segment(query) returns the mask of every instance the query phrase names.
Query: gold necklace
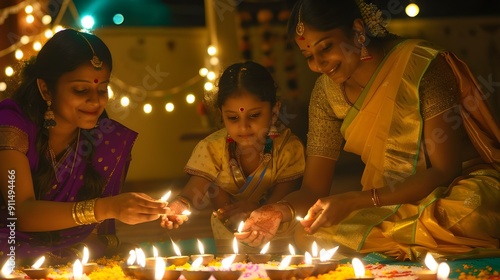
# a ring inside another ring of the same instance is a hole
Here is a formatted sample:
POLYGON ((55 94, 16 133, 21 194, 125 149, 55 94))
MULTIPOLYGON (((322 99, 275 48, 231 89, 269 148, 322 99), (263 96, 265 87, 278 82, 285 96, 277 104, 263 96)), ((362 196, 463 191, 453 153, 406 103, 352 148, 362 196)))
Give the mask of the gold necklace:
MULTIPOLYGON (((49 149, 49 153, 51 158, 52 165, 57 183, 59 184, 60 183, 59 180, 57 173, 57 166, 56 157, 54 152, 52 148, 48 144, 49 149)), ((76 161, 76 157, 77 157, 80 139, 80 133, 81 129, 79 128, 78 130, 76 147, 72 165, 70 171, 69 175, 71 175, 73 171, 76 161)), ((69 147, 68 147, 65 152, 65 154, 69 153, 70 150, 69 147)), ((65 158, 65 155, 64 155, 60 158, 65 158)))

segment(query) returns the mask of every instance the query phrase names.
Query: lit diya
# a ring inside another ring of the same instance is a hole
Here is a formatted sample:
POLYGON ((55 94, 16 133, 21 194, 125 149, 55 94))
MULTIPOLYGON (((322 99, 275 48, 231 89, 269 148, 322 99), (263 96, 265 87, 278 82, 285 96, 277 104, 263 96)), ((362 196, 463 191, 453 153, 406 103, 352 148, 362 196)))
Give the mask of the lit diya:
POLYGON ((353 258, 352 260, 352 264, 354 271, 355 278, 348 278, 345 280, 356 280, 354 279, 360 280, 358 279, 367 280, 372 280, 375 278, 372 276, 366 276, 365 273, 365 269, 364 265, 361 261, 361 260, 357 258, 353 258))
POLYGON ((310 253, 306 251, 305 256, 305 262, 306 263, 297 265, 295 274, 299 279, 303 279, 308 277, 312 275, 312 274, 315 269, 315 265, 312 264, 312 257, 310 253))
POLYGON ((290 279, 294 276, 296 268, 291 267, 289 266, 292 259, 292 255, 288 255, 281 261, 278 267, 273 267, 269 266, 265 268, 267 276, 272 280, 290 279))
POLYGON ((179 248, 172 240, 172 245, 175 252, 177 256, 175 256, 167 257, 166 260, 168 265, 182 266, 183 265, 188 262, 189 257, 187 256, 182 256, 179 248))
POLYGON ((426 280, 447 279, 448 277, 450 272, 450 268, 447 264, 443 262, 438 264, 437 262, 430 253, 427 253, 424 262, 427 268, 420 271, 415 272, 415 275, 421 280, 426 280))
POLYGON ((191 255, 191 260, 193 261, 200 257, 203 259, 202 265, 206 266, 214 259, 214 255, 212 254, 205 254, 204 249, 204 247, 202 243, 198 238, 197 240, 198 246, 200 253, 200 254, 191 255))
POLYGON ((181 273, 187 280, 206 280, 210 278, 211 276, 211 271, 207 270, 202 267, 203 259, 204 258, 199 257, 191 264, 191 268, 188 270, 182 270, 181 273))
POLYGON ((28 275, 31 279, 46 279, 49 273, 49 269, 47 268, 41 268, 41 266, 45 260, 45 256, 41 256, 30 268, 23 269, 23 272, 28 275))
POLYGON ((134 265, 134 264, 136 261, 136 250, 139 250, 137 249, 135 250, 130 250, 129 253, 129 257, 128 257, 126 262, 124 264, 123 261, 120 265, 124 274, 131 277, 135 276, 135 269, 136 271, 139 267, 138 265, 134 265))
POLYGON ((231 270, 231 266, 235 259, 236 255, 231 255, 221 261, 221 266, 219 270, 212 271, 212 275, 215 279, 226 280, 237 280, 243 272, 239 270, 231 270))
POLYGON ((81 263, 82 263, 82 269, 84 274, 88 275, 92 273, 94 271, 98 269, 98 267, 97 263, 94 262, 88 263, 89 257, 89 251, 87 247, 85 246, 83 249, 83 255, 81 263))
POLYGON ((248 254, 248 260, 253 263, 259 264, 266 263, 270 260, 271 256, 272 255, 267 253, 267 252, 270 246, 270 242, 268 242, 262 249, 259 254, 248 254))
POLYGON ((283 259, 289 256, 290 258, 290 265, 297 265, 303 262, 304 260, 304 255, 297 255, 294 248, 290 243, 289 246, 290 255, 283 255, 282 258, 283 259))
POLYGON ((246 254, 239 254, 238 243, 237 238, 236 240, 236 236, 233 240, 233 248, 234 254, 224 254, 224 258, 231 257, 229 256, 233 255, 235 256, 234 261, 236 263, 245 261, 247 256, 246 254))
POLYGON ((328 250, 322 249, 321 249, 319 254, 320 256, 318 261, 318 258, 313 257, 312 262, 315 266, 315 268, 313 272, 312 271, 312 276, 316 276, 320 274, 324 274, 334 270, 338 267, 338 261, 335 261, 331 259, 338 249, 339 248, 338 246, 328 250))
POLYGON ((159 254, 157 248, 154 246, 152 246, 153 253, 153 257, 150 257, 146 258, 146 263, 145 267, 150 268, 148 267, 153 267, 153 269, 156 265, 156 262, 159 256, 159 254))
POLYGON ((8 259, 3 266, 0 272, 0 279, 19 280, 24 279, 24 276, 17 274, 13 272, 15 266, 15 262, 12 260, 8 259))

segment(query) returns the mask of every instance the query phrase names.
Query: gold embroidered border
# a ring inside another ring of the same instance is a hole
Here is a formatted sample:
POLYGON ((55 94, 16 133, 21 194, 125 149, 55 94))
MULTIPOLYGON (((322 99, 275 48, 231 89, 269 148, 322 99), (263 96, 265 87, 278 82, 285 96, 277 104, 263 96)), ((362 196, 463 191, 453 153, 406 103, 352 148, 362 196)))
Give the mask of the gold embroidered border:
POLYGON ((16 150, 26 154, 28 150, 29 143, 28 139, 28 135, 23 131, 16 127, 6 126, 0 126, 0 150, 16 150))

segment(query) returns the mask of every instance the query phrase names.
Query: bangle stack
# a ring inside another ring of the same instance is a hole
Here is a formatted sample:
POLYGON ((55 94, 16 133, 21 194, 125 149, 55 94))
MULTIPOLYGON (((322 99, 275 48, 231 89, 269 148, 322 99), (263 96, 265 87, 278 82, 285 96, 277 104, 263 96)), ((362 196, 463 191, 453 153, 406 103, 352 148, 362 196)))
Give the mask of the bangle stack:
POLYGON ((99 223, 95 216, 95 203, 97 199, 96 197, 95 199, 87 200, 74 203, 72 209, 72 216, 74 220, 77 225, 88 225, 94 223, 99 223))
POLYGON ((176 199, 182 203, 186 205, 188 211, 192 210, 191 209, 191 204, 188 198, 184 197, 185 196, 178 195, 176 199))
POLYGON ((378 190, 374 188, 375 189, 371 189, 372 195, 372 199, 371 197, 374 206, 377 207, 381 207, 378 191, 378 190))
POLYGON ((295 220, 296 214, 294 207, 291 204, 291 203, 285 200, 281 200, 276 203, 278 204, 282 204, 288 207, 288 208, 290 212, 291 217, 290 220, 291 221, 295 220))

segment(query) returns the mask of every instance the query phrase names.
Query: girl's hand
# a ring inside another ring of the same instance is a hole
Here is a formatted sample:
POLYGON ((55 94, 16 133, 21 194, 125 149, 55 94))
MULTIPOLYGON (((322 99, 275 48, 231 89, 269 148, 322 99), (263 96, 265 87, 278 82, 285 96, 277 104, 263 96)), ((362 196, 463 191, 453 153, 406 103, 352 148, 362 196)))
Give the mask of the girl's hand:
POLYGON ((250 216, 245 222, 241 233, 235 233, 235 237, 241 242, 253 247, 259 247, 271 240, 275 235, 283 218, 283 214, 274 203, 269 205, 265 205, 253 211, 250 216))
MULTIPOLYGON (((110 207, 110 212, 112 213, 112 217, 124 223, 132 225, 155 220, 159 218, 161 214, 164 214, 166 210, 166 203, 154 199, 143 193, 127 192, 129 193, 123 193, 112 197, 99 199, 96 202, 96 209, 99 202, 102 208, 110 207), (106 205, 108 199, 110 203, 106 205)), ((97 215, 96 219, 100 219, 97 215)))
POLYGON ((318 199, 316 203, 309 209, 307 215, 300 223, 304 226, 304 230, 308 233, 311 234, 315 233, 320 227, 328 227, 337 224, 349 215, 352 211, 357 210, 355 202, 359 196, 360 192, 355 191, 353 192, 348 192, 330 196, 324 198, 318 199))
POLYGON ((182 212, 187 209, 185 204, 177 200, 174 200, 174 201, 168 204, 169 211, 167 211, 166 215, 162 215, 161 223, 160 224, 161 226, 170 230, 179 228, 182 224, 188 220, 188 216, 186 215, 182 215, 182 212))

